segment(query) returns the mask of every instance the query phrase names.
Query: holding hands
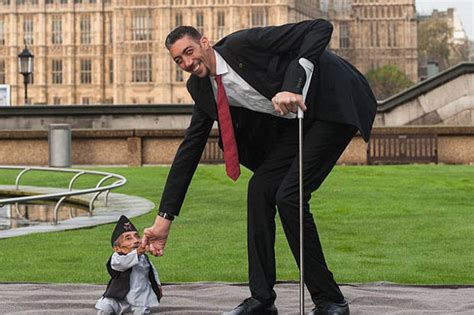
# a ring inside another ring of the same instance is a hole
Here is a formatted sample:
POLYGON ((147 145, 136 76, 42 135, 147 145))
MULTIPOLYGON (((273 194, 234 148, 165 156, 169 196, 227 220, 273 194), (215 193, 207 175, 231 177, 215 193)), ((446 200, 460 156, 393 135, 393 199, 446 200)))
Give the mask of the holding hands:
POLYGON ((142 246, 146 247, 148 252, 155 256, 161 256, 164 254, 164 250, 168 236, 171 224, 171 221, 164 218, 160 216, 157 216, 154 224, 150 227, 144 230, 144 235, 142 239, 142 246))

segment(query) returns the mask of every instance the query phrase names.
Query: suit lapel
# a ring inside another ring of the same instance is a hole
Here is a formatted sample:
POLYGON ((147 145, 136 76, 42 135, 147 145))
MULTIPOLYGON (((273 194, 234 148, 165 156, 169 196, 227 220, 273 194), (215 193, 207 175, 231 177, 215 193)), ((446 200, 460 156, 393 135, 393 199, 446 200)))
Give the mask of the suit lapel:
POLYGON ((210 81, 210 78, 200 78, 194 75, 192 75, 189 80, 188 86, 191 94, 195 102, 196 106, 198 106, 206 112, 212 119, 217 120, 217 108, 215 100, 210 81))
MULTIPOLYGON (((244 58, 242 54, 240 56, 238 53, 232 52, 231 47, 229 47, 225 45, 219 46, 214 46, 214 49, 218 52, 231 68, 251 86, 261 94, 265 97, 270 100, 274 94, 259 78, 256 74, 256 69, 249 64, 244 58)), ((268 58, 272 57, 269 54, 268 58)))

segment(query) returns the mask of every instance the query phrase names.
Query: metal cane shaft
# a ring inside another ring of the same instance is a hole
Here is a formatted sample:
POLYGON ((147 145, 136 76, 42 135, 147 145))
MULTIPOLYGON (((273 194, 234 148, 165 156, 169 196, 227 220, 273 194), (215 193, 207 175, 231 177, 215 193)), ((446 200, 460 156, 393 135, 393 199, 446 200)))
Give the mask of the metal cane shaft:
POLYGON ((299 255, 300 259, 300 315, 304 314, 304 234, 303 199, 303 119, 302 116, 299 120, 299 220, 299 226, 300 236, 299 234, 300 242, 300 251, 299 255))
MULTIPOLYGON (((302 109, 298 107, 299 133, 299 199, 300 239, 300 251, 299 255, 300 259, 300 314, 303 315, 304 313, 304 222, 303 199, 303 122, 304 114, 302 109)), ((305 58, 300 58, 298 62, 303 68, 305 72, 306 76, 306 81, 303 88, 302 94, 304 103, 306 103, 306 98, 314 69, 313 63, 309 60, 305 58)))

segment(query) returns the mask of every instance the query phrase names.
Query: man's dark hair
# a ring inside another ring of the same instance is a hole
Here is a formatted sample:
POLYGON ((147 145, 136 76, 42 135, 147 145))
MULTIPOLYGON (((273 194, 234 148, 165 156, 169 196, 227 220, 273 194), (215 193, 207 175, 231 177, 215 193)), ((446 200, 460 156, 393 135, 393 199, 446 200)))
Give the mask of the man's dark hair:
POLYGON ((172 45, 178 40, 182 38, 187 35, 188 36, 197 41, 199 41, 202 37, 201 33, 191 26, 180 26, 178 27, 177 27, 168 34, 165 41, 165 45, 168 50, 169 50, 172 45))

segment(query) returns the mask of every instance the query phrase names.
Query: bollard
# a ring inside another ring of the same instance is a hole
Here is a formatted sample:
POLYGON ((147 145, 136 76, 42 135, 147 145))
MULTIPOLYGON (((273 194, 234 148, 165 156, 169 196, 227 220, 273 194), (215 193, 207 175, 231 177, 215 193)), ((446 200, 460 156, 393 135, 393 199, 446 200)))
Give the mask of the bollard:
POLYGON ((50 124, 49 127, 48 137, 49 157, 49 167, 71 167, 71 129, 69 124, 50 124))

